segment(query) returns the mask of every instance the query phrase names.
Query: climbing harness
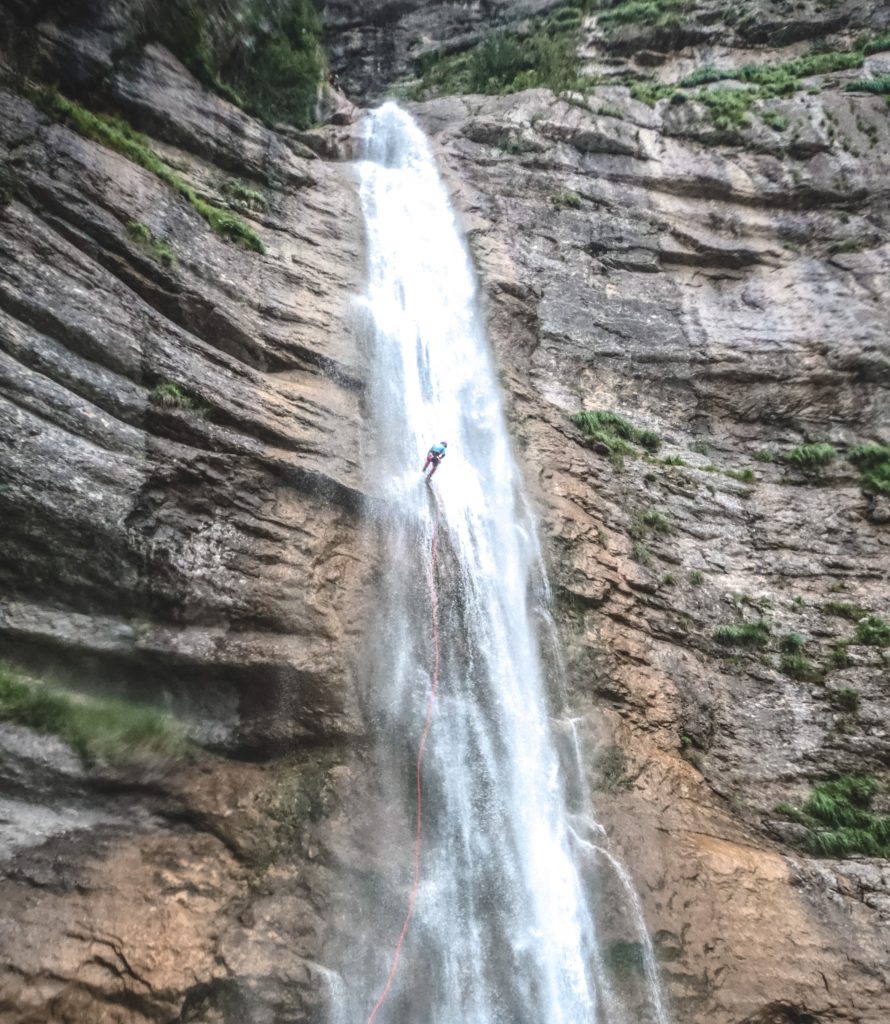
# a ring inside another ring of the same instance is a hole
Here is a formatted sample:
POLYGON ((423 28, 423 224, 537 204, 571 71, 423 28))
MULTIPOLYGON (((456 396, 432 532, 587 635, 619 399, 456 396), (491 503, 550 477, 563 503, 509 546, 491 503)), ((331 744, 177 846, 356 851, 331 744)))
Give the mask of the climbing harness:
POLYGON ((417 754, 416 767, 416 823, 414 847, 414 877, 403 925, 396 944, 391 968, 382 992, 368 1018, 367 1024, 372 1024, 387 998, 394 981, 401 955, 403 945, 416 906, 421 878, 422 814, 422 774, 424 754, 433 719, 439 683, 439 659, 438 594, 436 580, 438 529, 440 508, 436 492, 432 491, 436 508, 431 537, 431 554, 428 574, 431 608, 431 619, 433 643, 433 660, 432 683, 427 702, 425 719, 417 754))

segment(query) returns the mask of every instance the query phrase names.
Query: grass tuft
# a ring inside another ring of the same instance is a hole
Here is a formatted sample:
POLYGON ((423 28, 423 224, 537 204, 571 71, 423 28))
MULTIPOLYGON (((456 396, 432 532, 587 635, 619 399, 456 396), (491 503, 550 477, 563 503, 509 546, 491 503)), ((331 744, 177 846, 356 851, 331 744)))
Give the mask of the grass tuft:
POLYGON ((823 673, 820 668, 799 653, 787 653, 782 656, 780 663, 780 669, 785 675, 798 680, 808 682, 816 682, 822 679, 823 673))
POLYGON ((589 440, 603 444, 608 450, 610 456, 617 465, 622 464, 624 456, 634 454, 633 443, 650 452, 656 452, 662 443, 659 437, 653 430, 636 428, 625 416, 609 411, 588 411, 574 414, 570 418, 573 423, 581 428, 589 440))
POLYGON ((791 450, 784 455, 783 460, 786 464, 803 472, 818 472, 835 461, 837 457, 837 451, 831 444, 823 443, 806 444, 791 450))
POLYGON ((0 720, 26 726, 39 732, 57 736, 69 745, 87 762, 102 760, 120 763, 180 757, 187 751, 183 730, 171 717, 156 709, 119 700, 93 698, 72 694, 25 676, 9 665, 0 663, 0 720))
POLYGON ((807 827, 810 832, 805 845, 810 851, 819 855, 843 858, 858 854, 876 857, 890 857, 890 816, 873 814, 871 808, 873 800, 880 788, 878 782, 870 776, 847 776, 815 786, 802 808, 798 809, 784 803, 775 809, 786 817, 807 827))
POLYGON ((880 616, 872 615, 858 623, 857 628, 851 641, 853 645, 873 646, 883 648, 890 646, 890 625, 880 616))
POLYGON ((176 409, 193 413, 201 417, 208 415, 210 407, 203 399, 177 384, 167 381, 161 381, 149 393, 149 398, 153 403, 169 409, 176 409))
POLYGON ((130 220, 126 226, 126 230, 129 237, 143 248, 159 263, 163 266, 169 268, 175 265, 176 261, 175 255, 168 245, 155 237, 149 228, 141 222, 130 220))
POLYGON ((769 625, 763 619, 753 623, 729 624, 718 626, 713 635, 716 642, 724 646, 749 648, 750 649, 765 647, 768 643, 770 631, 769 625))
POLYGON ((867 444, 854 447, 848 453, 847 458, 860 472, 860 484, 863 490, 869 493, 890 495, 890 446, 875 444, 867 444))

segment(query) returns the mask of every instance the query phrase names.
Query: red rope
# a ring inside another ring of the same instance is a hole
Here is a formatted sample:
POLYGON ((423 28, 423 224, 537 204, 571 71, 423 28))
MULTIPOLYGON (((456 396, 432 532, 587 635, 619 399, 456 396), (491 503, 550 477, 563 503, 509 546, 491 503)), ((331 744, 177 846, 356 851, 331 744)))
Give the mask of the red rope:
POLYGON ((419 744, 416 765, 416 825, 414 847, 414 877, 405 917, 396 945, 391 970, 381 994, 367 1020, 367 1024, 372 1024, 387 998, 394 981, 401 955, 403 945, 416 906, 421 878, 422 814, 422 772, 424 753, 432 723, 439 682, 439 649, 438 600, 436 580, 437 546, 439 507, 438 498, 433 490, 436 511, 431 540, 431 556, 428 578, 430 590, 433 645, 433 661, 432 684, 428 698, 424 726, 419 744))

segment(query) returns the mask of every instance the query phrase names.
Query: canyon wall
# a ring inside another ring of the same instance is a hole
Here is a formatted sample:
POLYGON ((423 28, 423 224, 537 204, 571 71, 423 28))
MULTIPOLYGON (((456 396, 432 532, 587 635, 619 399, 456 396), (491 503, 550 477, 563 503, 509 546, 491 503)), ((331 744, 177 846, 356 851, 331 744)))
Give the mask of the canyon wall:
MULTIPOLYGON (((76 693, 145 699, 174 711, 203 751, 170 764, 84 764, 62 742, 17 724, 1 724, 3 801, 0 1021, 315 1021, 331 992, 324 950, 348 924, 333 894, 388 869, 363 860, 363 838, 375 823, 373 779, 367 779, 360 663, 365 610, 374 591, 374 554, 361 538, 364 357, 359 309, 363 249, 352 168, 353 128, 270 128, 211 91, 141 28, 150 5, 110 3, 28 22, 29 67, 11 59, 0 96, 2 391, 2 654, 24 672, 53 677, 76 693), (200 200, 241 219, 264 252, 215 234, 198 208, 151 168, 85 134, 38 87, 50 83, 87 109, 123 119, 200 200)), ((695 89, 676 84, 695 69, 789 64, 812 51, 852 51, 862 33, 890 33, 882 4, 752 3, 728 19, 719 3, 690 4, 666 24, 581 22, 579 64, 595 90, 428 97, 414 86, 410 107, 432 136, 471 242, 518 451, 541 515, 566 674, 561 711, 578 719, 597 807, 637 884, 678 1023, 884 1022, 888 1011, 887 945, 890 881, 886 859, 812 857, 806 827, 775 807, 803 804, 814 783, 844 774, 886 779, 888 702, 884 648, 862 640, 855 612, 888 618, 888 502, 843 455, 859 443, 890 443, 887 183, 890 143, 885 97, 846 86, 890 73, 890 46, 849 67, 810 75, 720 123, 695 89), (579 410, 620 412, 638 432, 624 453, 569 420, 579 410), (796 468, 782 457, 809 443, 831 443, 840 455, 823 469, 796 468), (726 646, 726 630, 755 626, 756 647, 726 646)), ((423 55, 474 45, 493 21, 523 27, 560 4, 330 4, 326 8, 331 64, 359 104, 420 72, 423 55)))

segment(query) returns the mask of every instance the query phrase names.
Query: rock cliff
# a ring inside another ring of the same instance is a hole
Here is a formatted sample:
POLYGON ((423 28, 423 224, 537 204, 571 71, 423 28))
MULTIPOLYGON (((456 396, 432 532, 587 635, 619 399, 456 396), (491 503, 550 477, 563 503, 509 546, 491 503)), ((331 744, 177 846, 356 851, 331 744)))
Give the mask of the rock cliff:
MULTIPOLYGON (((584 732, 597 806, 637 883, 678 1023, 884 1022, 890 878, 885 858, 812 856, 812 822, 776 806, 802 807, 814 784, 840 776, 887 778, 888 497, 864 480, 856 446, 890 444, 888 108, 877 86, 890 73, 889 15, 882 4, 757 2, 727 14, 719 3, 652 3, 656 17, 615 4, 577 19, 578 88, 455 97, 423 74, 439 60, 471 51, 493 22, 529 34, 555 3, 325 5, 332 65, 359 102, 378 96, 399 79, 437 147, 472 244, 520 457, 541 512, 568 675, 567 707, 584 732), (812 61, 814 51, 856 59, 812 61)), ((48 15, 28 28, 35 61, 0 91, 3 512, 1 629, 3 657, 85 694, 122 694, 169 707, 205 752, 167 765, 83 763, 62 743, 19 725, 2 725, 3 820, 0 1021, 275 1021, 316 1019, 330 985, 318 962, 341 926, 330 903, 342 877, 362 872, 362 831, 373 826, 372 785, 362 774, 365 734, 357 656, 374 564, 361 533, 363 352, 350 301, 362 283, 362 248, 347 128, 269 128, 200 84, 176 56, 130 29, 140 5, 109 3, 80 23, 48 15), (121 119, 158 164, 102 141, 40 85, 56 82, 69 102, 121 119), (201 202, 245 226, 216 235, 201 202)))

